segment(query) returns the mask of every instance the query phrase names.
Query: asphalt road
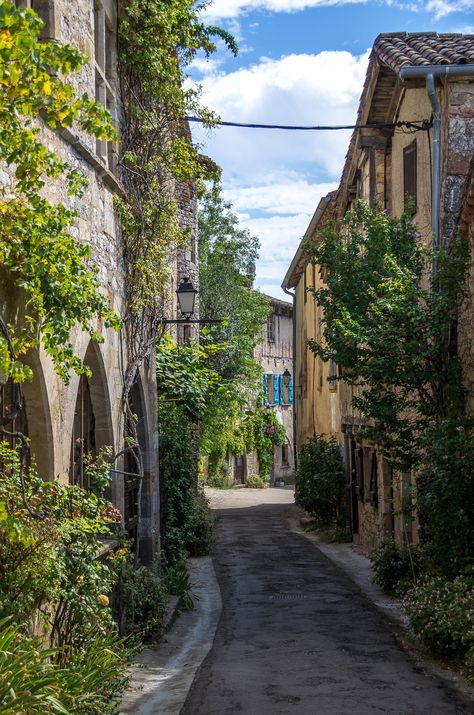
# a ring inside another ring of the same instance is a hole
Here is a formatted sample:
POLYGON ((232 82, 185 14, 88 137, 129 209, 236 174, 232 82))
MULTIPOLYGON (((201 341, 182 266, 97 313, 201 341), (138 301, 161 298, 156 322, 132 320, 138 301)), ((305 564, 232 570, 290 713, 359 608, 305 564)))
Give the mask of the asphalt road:
POLYGON ((342 571, 335 566, 312 544, 288 528, 289 493, 282 494, 282 503, 253 504, 248 490, 246 495, 220 493, 217 513, 218 518, 214 564, 222 594, 223 610, 212 648, 197 674, 180 715, 224 715, 238 713, 249 715, 371 715, 380 713, 394 715, 465 715, 469 713, 440 682, 429 676, 399 648, 391 632, 380 615, 342 571))

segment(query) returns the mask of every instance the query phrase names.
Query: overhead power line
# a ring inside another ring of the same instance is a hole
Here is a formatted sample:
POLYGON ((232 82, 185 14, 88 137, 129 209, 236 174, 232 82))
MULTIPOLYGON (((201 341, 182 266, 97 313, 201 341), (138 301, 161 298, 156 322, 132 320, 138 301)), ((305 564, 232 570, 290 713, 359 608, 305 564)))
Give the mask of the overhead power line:
MULTIPOLYGON (((326 131, 364 129, 389 129, 404 128, 419 131, 431 128, 431 121, 400 121, 393 123, 377 123, 365 124, 343 125, 318 125, 314 126, 302 125, 284 125, 234 122, 220 120, 213 123, 220 126, 225 126, 258 129, 272 129, 296 131, 326 131)), ((189 116, 184 118, 189 122, 204 123, 204 120, 198 117, 189 116)))

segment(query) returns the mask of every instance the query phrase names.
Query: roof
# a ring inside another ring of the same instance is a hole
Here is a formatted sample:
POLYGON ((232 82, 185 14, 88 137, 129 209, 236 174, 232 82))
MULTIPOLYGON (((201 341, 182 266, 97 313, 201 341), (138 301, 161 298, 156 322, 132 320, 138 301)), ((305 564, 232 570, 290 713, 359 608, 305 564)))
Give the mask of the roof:
POLYGON ((329 205, 337 197, 337 191, 332 191, 320 200, 307 229, 299 245, 288 269, 282 284, 282 288, 286 289, 295 287, 309 259, 309 253, 307 247, 307 240, 314 240, 314 234, 322 219, 329 205))
MULTIPOLYGON (((376 123, 389 123, 395 120, 398 103, 404 87, 417 84, 414 80, 401 81, 399 76, 402 69, 409 66, 470 65, 474 64, 474 34, 441 34, 432 32, 416 33, 397 32, 380 34, 376 39, 370 56, 366 77, 358 108, 357 124, 376 123)), ((354 130, 350 142, 342 175, 338 199, 338 214, 344 213, 350 196, 350 190, 356 168, 357 146, 364 131, 354 130)), ((381 135, 389 136, 391 129, 379 131, 381 135)))
POLYGON ((278 308, 285 309, 292 312, 293 308, 293 303, 288 301, 283 300, 266 294, 262 294, 262 297, 270 303, 274 308, 278 308))
POLYGON ((474 35, 426 33, 384 33, 379 35, 374 44, 374 51, 379 59, 398 75, 402 67, 415 66, 463 64, 474 64, 474 35))

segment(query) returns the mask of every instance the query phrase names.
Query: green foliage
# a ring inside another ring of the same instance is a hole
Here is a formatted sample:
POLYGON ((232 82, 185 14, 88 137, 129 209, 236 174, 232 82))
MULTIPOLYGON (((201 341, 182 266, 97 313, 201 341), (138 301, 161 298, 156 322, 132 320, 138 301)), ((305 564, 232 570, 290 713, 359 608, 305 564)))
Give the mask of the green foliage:
POLYGON ((209 552, 212 541, 212 526, 206 501, 197 478, 197 460, 198 438, 196 427, 189 421, 186 411, 182 405, 160 405, 159 411, 160 439, 160 469, 162 489, 161 493, 163 508, 162 518, 163 522, 163 557, 166 565, 172 565, 182 561, 189 555, 203 555, 209 552))
POLYGON ((296 490, 295 501, 312 516, 314 516, 320 526, 331 525, 335 523, 344 523, 344 496, 345 490, 344 469, 339 446, 334 438, 328 439, 323 436, 313 436, 302 446, 299 456, 296 477, 296 490))
POLYGON ((177 247, 189 243, 189 231, 181 224, 179 208, 184 195, 186 202, 203 184, 203 180, 218 173, 217 166, 201 161, 198 147, 194 146, 184 118, 189 114, 200 116, 208 126, 212 125, 213 115, 199 105, 199 91, 192 88, 184 89, 187 67, 200 51, 209 56, 216 48, 211 38, 218 36, 225 41, 233 52, 237 50, 230 34, 215 27, 206 27, 199 16, 203 6, 193 0, 128 0, 122 4, 119 22, 119 70, 124 109, 124 121, 122 130, 120 167, 122 179, 127 191, 127 200, 116 200, 122 226, 126 252, 127 284, 129 289, 127 319, 128 338, 133 350, 139 352, 161 315, 170 277, 169 264, 177 247))
POLYGON ((0 370, 18 382, 31 378, 31 370, 22 361, 26 352, 41 341, 57 372, 66 382, 71 368, 79 373, 88 371, 76 354, 69 335, 71 328, 77 324, 95 340, 101 341, 102 337, 93 327, 96 320, 103 320, 105 326, 119 327, 119 320, 109 308, 107 299, 100 292, 96 269, 88 265, 90 248, 77 242, 69 232, 77 214, 61 203, 53 204, 39 192, 51 179, 61 182, 69 196, 80 196, 86 185, 85 178, 45 146, 39 139, 41 116, 50 128, 77 126, 100 139, 112 139, 114 134, 109 115, 100 104, 89 99, 87 95, 77 96, 72 86, 64 79, 72 72, 78 72, 86 58, 70 45, 39 42, 42 23, 33 11, 15 8, 11 2, 2 1, 0 6, 0 161, 8 170, 12 180, 0 192, 0 266, 2 277, 10 296, 26 291, 26 308, 20 322, 10 328, 14 345, 11 351, 5 331, 0 335, 0 370))
POLYGON ((169 593, 163 580, 150 568, 143 566, 135 567, 133 556, 129 554, 122 559, 118 570, 119 576, 114 599, 117 621, 122 625, 121 632, 127 636, 136 636, 141 640, 147 639, 158 636, 162 633, 169 593))
POLYGON ((210 396, 208 408, 201 418, 201 453, 208 457, 208 483, 219 484, 225 482, 225 458, 228 453, 237 455, 256 450, 261 458, 262 476, 270 476, 273 447, 263 433, 266 419, 258 406, 260 390, 261 369, 253 357, 254 348, 262 338, 262 328, 269 311, 269 303, 252 286, 259 246, 257 238, 238 226, 238 220, 229 203, 223 200, 218 185, 204 195, 201 203, 199 218, 200 315, 204 318, 225 318, 223 324, 212 326, 202 340, 204 344, 226 344, 226 349, 214 355, 211 364, 222 379, 222 388, 210 396))
POLYGON ((163 581, 169 593, 180 597, 184 608, 191 609, 194 607, 194 601, 192 593, 192 586, 188 570, 185 561, 179 561, 175 563, 167 566, 163 570, 163 581))
POLYGON ((459 576, 452 581, 447 581, 441 577, 428 578, 413 587, 406 595, 403 602, 404 609, 408 616, 411 629, 438 656, 453 656, 462 659, 467 674, 470 680, 474 683, 474 625, 472 617, 474 610, 474 581, 472 576, 459 576))
POLYGON ((83 648, 73 651, 66 666, 59 666, 56 657, 57 653, 54 649, 44 650, 37 639, 26 636, 13 626, 8 624, 8 618, 0 621, 0 715, 44 715, 48 713, 67 715, 96 715, 114 712, 113 698, 116 698, 124 684, 122 675, 125 665, 118 651, 120 645, 114 633, 106 635, 96 633, 83 648))
POLYGON ((253 489, 264 489, 268 487, 267 482, 259 475, 249 475, 246 480, 246 487, 253 489))
POLYGON ((215 358, 216 369, 227 383, 238 380, 249 382, 252 386, 261 375, 253 357, 253 350, 262 337, 262 326, 269 312, 269 304, 258 292, 251 289, 255 273, 255 262, 258 257, 259 242, 257 238, 251 235, 249 231, 238 227, 238 219, 229 203, 223 200, 218 186, 206 193, 201 203, 199 214, 200 313, 202 318, 226 318, 225 324, 211 326, 208 338, 203 338, 204 342, 228 344, 225 352, 218 353, 215 358))
POLYGON ((474 565, 474 444, 471 421, 445 419, 430 428, 423 438, 424 450, 423 463, 418 471, 415 497, 420 521, 420 535, 430 566, 430 572, 440 573, 450 578, 469 571, 474 565))
POLYGON ((408 470, 418 463, 423 453, 419 437, 433 419, 449 415, 462 415, 463 391, 457 360, 450 347, 450 336, 461 297, 467 258, 467 245, 459 239, 453 239, 448 251, 432 252, 424 246, 418 233, 406 215, 399 219, 372 210, 361 201, 340 225, 333 225, 324 231, 322 241, 314 249, 314 260, 327 271, 327 285, 313 294, 323 309, 324 336, 321 342, 309 341, 310 348, 324 360, 334 359, 342 368, 345 382, 363 388, 353 397, 353 404, 375 425, 365 432, 378 441, 395 467, 408 470), (436 285, 431 287, 426 280, 434 260, 439 264, 436 285))
POLYGON ((386 538, 381 540, 370 556, 372 562, 374 573, 374 580, 386 593, 399 595, 412 586, 420 572, 420 556, 419 551, 410 546, 400 547, 392 538, 386 538))
POLYGON ((55 651, 47 650, 40 650, 37 640, 23 636, 18 630, 8 623, 8 619, 1 619, 0 625, 0 715, 43 715, 43 713, 60 713, 67 715, 67 711, 58 699, 59 687, 51 661, 55 651))
POLYGON ((107 604, 114 580, 114 573, 97 555, 99 537, 112 533, 121 516, 116 509, 103 498, 74 486, 43 482, 31 468, 25 475, 26 502, 43 518, 33 517, 25 504, 18 475, 20 469, 18 453, 3 442, 0 446, 0 616, 12 615, 15 624, 28 632, 40 614, 53 644, 65 649, 81 645, 87 638, 91 629, 98 627, 104 629, 112 626, 111 614, 107 604))
POLYGON ((204 412, 212 393, 220 393, 222 386, 220 375, 208 366, 212 358, 218 351, 225 350, 226 345, 214 345, 208 344, 203 346, 198 343, 182 345, 177 344, 169 335, 158 343, 156 350, 156 359, 157 379, 160 391, 159 400, 178 401, 183 405, 190 417, 196 417, 204 412))

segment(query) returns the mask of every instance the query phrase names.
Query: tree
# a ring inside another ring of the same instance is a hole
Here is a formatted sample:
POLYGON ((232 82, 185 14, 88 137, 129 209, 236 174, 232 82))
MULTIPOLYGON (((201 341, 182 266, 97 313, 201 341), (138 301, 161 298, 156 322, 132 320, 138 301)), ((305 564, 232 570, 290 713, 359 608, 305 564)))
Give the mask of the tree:
MULTIPOLYGON (((201 420, 201 451, 209 457, 209 476, 218 476, 227 451, 238 454, 255 449, 255 429, 263 429, 264 424, 259 403, 261 368, 253 357, 253 350, 262 336, 262 327, 269 311, 269 304, 258 292, 252 289, 259 246, 257 238, 238 226, 238 219, 233 212, 231 205, 222 198, 219 186, 205 194, 199 215, 199 252, 200 312, 202 318, 226 318, 222 325, 214 326, 202 337, 203 342, 227 343, 227 349, 215 354, 212 364, 222 380, 222 388, 211 396, 206 411, 201 420)), ((270 448, 273 453, 273 444, 268 447, 269 439, 256 440, 263 458, 270 448)))
POLYGON ((359 202, 340 224, 329 225, 313 252, 313 260, 326 271, 326 285, 314 293, 314 298, 323 308, 323 341, 309 341, 309 347, 324 360, 334 359, 342 368, 344 381, 356 388, 352 401, 371 425, 365 431, 378 441, 394 465, 405 471, 417 465, 423 453, 422 435, 432 422, 445 417, 460 418, 463 413, 463 391, 459 365, 452 342, 457 311, 461 298, 467 258, 466 244, 454 238, 448 250, 433 251, 427 248, 407 215, 396 218, 371 210, 364 202, 359 202), (428 278, 434 260, 439 264, 435 285, 430 285, 428 278))
POLYGON ((231 204, 223 199, 218 186, 206 193, 199 212, 199 255, 200 311, 201 319, 225 318, 225 322, 218 326, 213 326, 205 340, 217 343, 228 343, 229 349, 216 355, 215 366, 226 381, 249 378, 252 386, 258 372, 253 356, 253 349, 261 337, 263 324, 269 312, 269 305, 262 296, 252 288, 259 248, 258 238, 251 235, 247 229, 239 228, 237 216, 233 213, 231 204))

